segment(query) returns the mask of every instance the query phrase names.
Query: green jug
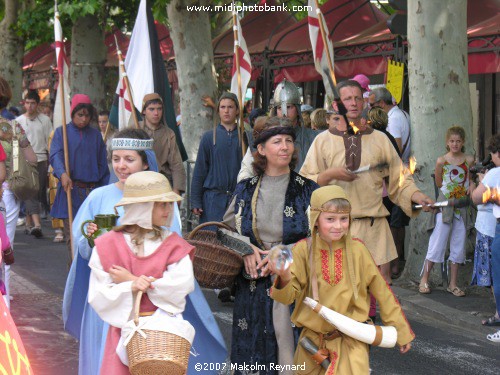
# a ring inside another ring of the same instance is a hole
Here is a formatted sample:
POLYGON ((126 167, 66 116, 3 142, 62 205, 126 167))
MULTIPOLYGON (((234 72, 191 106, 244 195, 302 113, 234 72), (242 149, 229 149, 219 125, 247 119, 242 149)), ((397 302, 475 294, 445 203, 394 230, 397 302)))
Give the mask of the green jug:
POLYGON ((93 220, 87 220, 82 223, 81 227, 81 231, 84 237, 87 238, 89 244, 92 248, 95 246, 94 241, 96 238, 108 232, 115 226, 116 226, 117 220, 119 216, 112 214, 97 214, 93 220), (85 224, 93 223, 97 225, 98 229, 90 237, 85 231, 85 224))

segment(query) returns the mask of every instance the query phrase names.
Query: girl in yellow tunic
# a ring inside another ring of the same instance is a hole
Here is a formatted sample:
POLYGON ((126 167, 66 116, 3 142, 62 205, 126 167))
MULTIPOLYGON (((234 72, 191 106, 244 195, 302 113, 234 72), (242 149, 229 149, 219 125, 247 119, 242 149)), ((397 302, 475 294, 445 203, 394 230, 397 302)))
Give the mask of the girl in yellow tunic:
POLYGON ((317 285, 319 302, 324 306, 359 322, 367 322, 370 305, 370 292, 374 295, 380 306, 380 313, 383 323, 395 327, 398 334, 397 342, 402 354, 408 351, 415 336, 395 296, 381 275, 370 254, 362 242, 351 237, 349 229, 351 205, 343 189, 332 184, 314 191, 311 198, 310 219, 311 241, 302 240, 293 249, 293 263, 288 269, 278 269, 277 262, 270 261, 268 268, 277 275, 271 293, 272 298, 284 304, 296 302, 295 309, 291 317, 293 323, 302 328, 301 339, 306 336, 320 349, 327 348, 330 364, 327 371, 314 361, 309 353, 299 345, 295 353, 294 361, 298 374, 369 374, 368 345, 348 336, 334 332, 335 328, 303 303, 304 298, 313 296, 313 284, 317 285), (312 255, 313 262, 309 263, 312 255))

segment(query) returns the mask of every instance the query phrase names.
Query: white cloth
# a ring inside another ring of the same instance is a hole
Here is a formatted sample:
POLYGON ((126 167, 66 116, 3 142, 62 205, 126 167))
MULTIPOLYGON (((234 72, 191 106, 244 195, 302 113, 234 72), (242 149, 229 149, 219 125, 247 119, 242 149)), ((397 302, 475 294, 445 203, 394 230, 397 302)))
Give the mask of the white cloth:
POLYGON ((450 238, 450 254, 448 260, 452 262, 461 264, 465 262, 465 247, 466 231, 464 222, 462 218, 454 216, 452 224, 443 223, 441 212, 436 215, 436 223, 429 240, 428 253, 427 251, 426 259, 435 263, 443 263, 448 238, 450 238))
POLYGON ((252 164, 254 159, 253 158, 250 148, 248 148, 246 153, 242 161, 240 170, 237 177, 237 182, 239 182, 245 179, 250 178, 254 176, 254 172, 252 164))
POLYGON ((48 140, 52 130, 52 123, 49 117, 43 114, 38 114, 34 119, 30 119, 24 114, 16 118, 16 119, 21 125, 24 130, 31 145, 37 157, 37 161, 39 162, 48 160, 48 140))
POLYGON ((406 143, 406 147, 402 155, 402 159, 404 163, 408 163, 410 155, 411 150, 410 143, 411 143, 410 136, 410 119, 409 115, 398 107, 394 106, 388 113, 388 122, 387 131, 395 138, 399 138, 401 141, 402 148, 406 143))
MULTIPOLYGON (((496 167, 488 171, 484 177, 482 181, 483 185, 487 186, 487 187, 500 189, 500 167, 496 167)), ((494 204, 493 207, 493 214, 496 219, 500 218, 500 207, 498 204, 494 204)))
MULTIPOLYGON (((8 184, 4 182, 3 187, 4 191, 2 200, 5 207, 6 217, 5 223, 6 225, 6 231, 12 248, 14 248, 14 241, 16 230, 17 221, 19 217, 20 207, 20 203, 15 197, 12 191, 8 188, 8 184)), ((9 309, 10 307, 10 265, 3 264, 2 270, 3 274, 3 279, 7 293, 5 297, 6 304, 9 309)))

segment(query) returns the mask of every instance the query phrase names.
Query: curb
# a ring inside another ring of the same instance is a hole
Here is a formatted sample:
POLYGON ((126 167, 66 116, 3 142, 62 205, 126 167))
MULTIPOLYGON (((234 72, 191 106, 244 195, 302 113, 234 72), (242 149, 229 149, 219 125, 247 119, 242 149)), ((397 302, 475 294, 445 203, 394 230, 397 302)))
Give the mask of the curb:
MULTIPOLYGON (((465 311, 451 307, 413 291, 396 286, 393 286, 392 289, 404 309, 439 321, 443 323, 480 334, 485 333, 491 333, 489 329, 497 327, 487 327, 481 325, 481 317, 489 312, 479 310, 485 306, 472 305, 471 307, 476 309, 476 311, 465 311)), ((433 293, 445 293, 435 289, 433 293)))

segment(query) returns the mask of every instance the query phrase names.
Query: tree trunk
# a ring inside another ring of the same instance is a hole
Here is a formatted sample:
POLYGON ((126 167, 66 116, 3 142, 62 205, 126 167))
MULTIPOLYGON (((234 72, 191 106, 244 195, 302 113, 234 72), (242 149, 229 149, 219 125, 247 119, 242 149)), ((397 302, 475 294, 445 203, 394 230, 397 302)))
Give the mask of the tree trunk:
POLYGON ((0 56, 2 56, 2 62, 0 65, 0 75, 7 80, 11 87, 13 96, 12 97, 11 104, 18 106, 22 98, 23 83, 22 70, 22 62, 24 55, 24 40, 18 36, 12 28, 16 23, 21 5, 19 1, 15 0, 5 0, 5 12, 3 20, 0 23, 0 56))
POLYGON ((209 1, 195 1, 172 0, 167 7, 167 12, 170 25, 170 34, 173 41, 176 58, 177 73, 179 84, 180 106, 182 117, 182 126, 183 140, 189 160, 195 160, 201 137, 204 132, 213 127, 213 111, 202 106, 202 96, 207 95, 212 97, 216 102, 216 79, 210 29, 209 13, 200 11, 187 11, 186 6, 192 3, 200 5, 209 5, 209 1))
POLYGON ((104 43, 104 32, 100 25, 97 17, 93 16, 87 16, 77 19, 73 25, 72 31, 70 81, 72 96, 79 93, 88 95, 91 99, 93 104, 97 110, 105 108, 105 77, 104 70, 105 66, 107 49, 104 43))
MULTIPOLYGON (((467 153, 473 153, 472 126, 472 116, 469 87, 466 24, 467 10, 467 0, 444 0, 436 1, 408 0, 409 84, 411 119, 412 151, 417 160, 417 171, 414 176, 415 181, 421 190, 430 197, 435 198, 434 184, 432 176, 438 156, 445 154, 445 134, 447 129, 453 125, 460 125, 465 129, 467 153)), ((411 224, 411 236, 405 273, 411 280, 418 280, 427 251, 430 232, 425 231, 425 222, 429 214, 422 212, 411 224)), ((437 284, 441 283, 440 267, 436 265, 430 280, 437 284)), ((461 270, 459 274, 461 286, 465 284, 465 277, 470 281, 470 273, 461 270)))

